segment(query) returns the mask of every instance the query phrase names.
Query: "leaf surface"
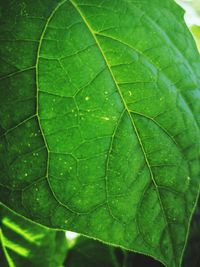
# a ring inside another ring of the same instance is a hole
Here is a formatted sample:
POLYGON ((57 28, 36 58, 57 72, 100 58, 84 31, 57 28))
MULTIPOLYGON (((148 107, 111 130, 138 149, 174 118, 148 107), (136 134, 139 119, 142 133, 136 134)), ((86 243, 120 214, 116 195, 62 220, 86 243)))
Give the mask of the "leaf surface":
POLYGON ((152 256, 170 267, 176 267, 180 265, 188 233, 188 228, 198 195, 200 167, 199 162, 200 141, 199 118, 200 59, 194 42, 183 20, 183 11, 171 0, 136 1, 130 0, 101 1, 97 0, 32 1, 9 1, 3 5, 1 23, 1 51, 3 62, 1 83, 0 112, 1 136, 0 176, 1 180, 0 198, 3 203, 16 211, 33 220, 53 228, 65 229, 85 234, 111 244, 152 256))
POLYGON ((0 221, 1 229, 0 228, 1 236, 1 248, 0 261, 2 267, 6 266, 13 267, 24 267, 28 266, 33 267, 43 266, 48 267, 62 267, 66 256, 67 248, 67 241, 64 232, 48 229, 41 226, 28 221, 22 217, 13 213, 9 210, 1 206, 0 208, 1 214, 1 223, 0 221))

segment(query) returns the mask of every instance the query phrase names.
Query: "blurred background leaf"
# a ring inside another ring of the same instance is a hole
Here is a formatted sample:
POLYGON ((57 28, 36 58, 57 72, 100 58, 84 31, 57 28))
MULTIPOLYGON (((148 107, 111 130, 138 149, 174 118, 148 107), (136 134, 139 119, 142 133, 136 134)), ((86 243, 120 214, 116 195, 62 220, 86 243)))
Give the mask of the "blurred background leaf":
POLYGON ((67 241, 64 232, 51 230, 26 220, 22 217, 13 213, 5 207, 0 206, 1 222, 1 247, 0 262, 2 267, 6 266, 15 267, 58 267, 62 266, 67 252, 67 241))
POLYGON ((92 266, 99 267, 148 267, 164 267, 161 263, 149 257, 143 255, 130 252, 111 246, 101 243, 98 241, 81 236, 76 239, 74 246, 69 249, 68 256, 65 262, 65 267, 94 267, 92 266))
POLYGON ((191 25, 191 30, 195 40, 196 41, 198 50, 200 51, 200 26, 194 25, 192 27, 191 25))
POLYGON ((200 51, 200 0, 174 0, 185 10, 185 14, 184 18, 187 25, 191 31, 196 42, 198 50, 200 51))
POLYGON ((188 240, 187 246, 185 252, 183 264, 183 267, 199 267, 200 265, 200 252, 199 254, 200 248, 200 197, 191 223, 190 234, 188 240))
POLYGON ((76 242, 74 246, 69 251, 65 264, 66 267, 70 266, 71 267, 93 267, 91 266, 100 267, 113 267, 117 266, 118 267, 118 262, 114 253, 115 248, 110 246, 104 245, 104 244, 97 241, 80 236, 81 237, 78 237, 76 242))

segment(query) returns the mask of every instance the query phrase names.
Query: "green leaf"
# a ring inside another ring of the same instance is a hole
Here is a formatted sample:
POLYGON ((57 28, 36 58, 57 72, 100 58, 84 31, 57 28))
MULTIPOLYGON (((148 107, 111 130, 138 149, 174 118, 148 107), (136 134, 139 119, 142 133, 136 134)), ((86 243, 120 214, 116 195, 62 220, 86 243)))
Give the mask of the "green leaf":
POLYGON ((2 231, 0 228, 0 261, 2 265, 2 266, 7 267, 9 267, 9 257, 5 248, 3 245, 2 238, 2 231))
POLYGON ((1 227, 0 231, 1 243, 1 252, 0 261, 3 267, 24 267, 28 266, 33 267, 43 266, 48 267, 59 267, 63 266, 63 263, 66 256, 67 247, 67 243, 65 233, 60 231, 51 230, 26 220, 22 217, 11 212, 11 211, 0 206, 1 216, 1 227))
POLYGON ((103 1, 97 0, 80 0, 8 1, 2 1, 1 32, 1 55, 3 62, 1 70, 0 117, 1 132, 0 181, 0 200, 19 213, 35 221, 53 228, 65 229, 80 233, 126 249, 150 255, 170 267, 180 266, 189 228, 191 217, 195 207, 199 189, 200 121, 200 92, 200 58, 193 39, 183 20, 183 11, 171 0, 134 1, 130 0, 103 1))
POLYGON ((200 51, 200 26, 194 25, 190 28, 196 42, 198 50, 200 51))

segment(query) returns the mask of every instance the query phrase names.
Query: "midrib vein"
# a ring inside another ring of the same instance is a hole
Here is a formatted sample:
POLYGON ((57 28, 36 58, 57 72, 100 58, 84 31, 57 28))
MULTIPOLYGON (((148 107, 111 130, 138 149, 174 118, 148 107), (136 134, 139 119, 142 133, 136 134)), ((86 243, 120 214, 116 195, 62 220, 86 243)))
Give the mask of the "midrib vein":
POLYGON ((77 11, 81 17, 85 24, 89 30, 95 41, 97 46, 99 49, 105 62, 110 73, 117 89, 121 99, 129 116, 131 121, 138 140, 142 151, 144 156, 145 161, 148 167, 152 181, 156 189, 157 196, 159 201, 160 205, 166 224, 168 230, 169 236, 171 243, 173 252, 175 256, 175 253, 174 248, 171 236, 171 233, 169 229, 168 223, 164 209, 156 181, 155 181, 153 173, 148 159, 142 142, 137 128, 135 123, 132 117, 129 109, 124 99, 121 91, 113 73, 110 65, 108 61, 102 48, 101 47, 99 42, 96 36, 94 31, 87 20, 82 12, 78 6, 74 1, 75 0, 69 0, 73 6, 77 11))
MULTIPOLYGON (((162 72, 163 77, 165 78, 166 82, 170 84, 170 83, 174 84, 173 80, 169 78, 161 68, 156 64, 143 52, 139 50, 135 47, 129 44, 124 41, 122 41, 117 38, 110 35, 105 34, 100 32, 99 34, 99 32, 95 34, 103 37, 106 38, 108 38, 121 44, 129 48, 145 58, 152 66, 154 68, 155 68, 161 72, 162 72)), ((199 130, 199 124, 187 100, 181 92, 181 90, 179 94, 179 95, 186 105, 189 111, 191 116, 194 118, 194 122, 199 130)), ((176 85, 175 87, 176 91, 177 91, 176 85)))

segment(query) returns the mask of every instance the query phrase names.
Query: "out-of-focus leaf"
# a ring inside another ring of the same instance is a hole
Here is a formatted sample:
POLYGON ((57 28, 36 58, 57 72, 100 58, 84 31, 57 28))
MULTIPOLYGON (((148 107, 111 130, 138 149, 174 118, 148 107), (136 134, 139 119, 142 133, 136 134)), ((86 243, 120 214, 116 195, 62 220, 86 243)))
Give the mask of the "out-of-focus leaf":
POLYGON ((192 0, 192 5, 195 11, 200 18, 200 1, 198 0, 192 0))
POLYGON ((63 263, 66 256, 67 248, 67 241, 64 232, 52 230, 49 229, 28 221, 22 217, 1 206, 0 205, 1 223, 1 251, 0 266, 3 267, 9 266, 10 267, 58 267, 63 266, 63 263))
POLYGON ((197 44, 198 49, 200 52, 200 26, 195 25, 194 24, 191 28, 192 33, 197 44))
POLYGON ((9 257, 5 248, 3 242, 2 230, 0 228, 0 264, 4 267, 9 267, 9 257))
POLYGON ((76 241, 75 245, 69 250, 68 257, 66 258, 65 265, 67 267, 94 267, 92 266, 99 267, 132 267, 136 266, 141 267, 151 266, 152 267, 162 267, 163 265, 159 262, 147 256, 131 252, 126 251, 119 248, 114 247, 107 245, 95 240, 86 238, 81 235, 76 241))
POLYGON ((196 210, 193 217, 190 229, 190 232, 186 249, 183 263, 183 267, 199 267, 200 265, 200 197, 198 203, 196 210))
POLYGON ((114 267, 118 266, 117 259, 114 253, 115 248, 104 244, 97 241, 86 238, 85 238, 81 236, 77 239, 76 243, 71 249, 68 254, 65 264, 66 267, 94 267, 92 266, 99 267, 114 267))

